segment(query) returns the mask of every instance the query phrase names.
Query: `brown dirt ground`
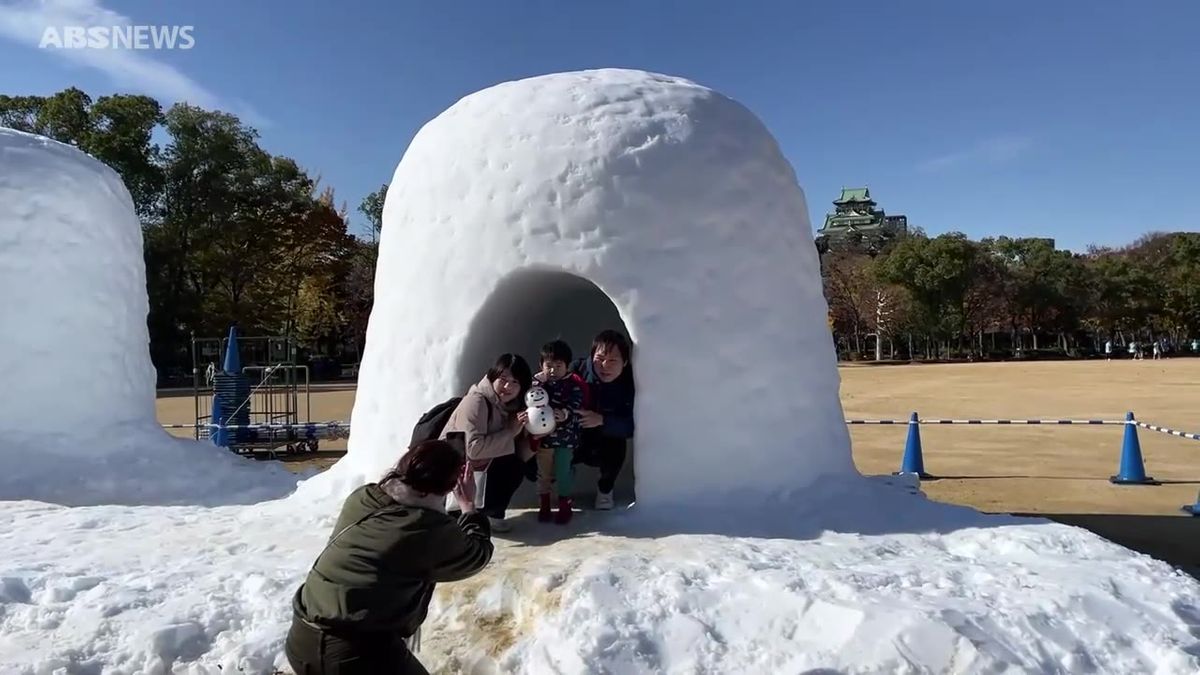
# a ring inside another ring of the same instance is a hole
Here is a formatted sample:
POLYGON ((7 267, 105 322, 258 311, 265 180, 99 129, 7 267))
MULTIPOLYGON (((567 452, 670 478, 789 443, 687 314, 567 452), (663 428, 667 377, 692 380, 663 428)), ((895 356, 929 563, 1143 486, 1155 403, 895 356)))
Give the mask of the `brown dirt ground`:
MULTIPOLYGON (((1194 503, 1200 490, 1200 442, 1138 429, 1148 475, 1165 483, 1157 486, 1114 486, 1107 480, 1118 468, 1123 430, 1122 426, 991 426, 921 426, 926 471, 942 478, 922 484, 931 499, 976 507, 987 512, 1034 513, 1088 528, 1116 541, 1194 571, 1200 567, 1200 519, 1181 515, 1180 505, 1194 503)), ((1184 431, 1200 431, 1200 359, 968 364, 843 367, 841 397, 847 418, 905 418, 914 410, 925 418, 1038 418, 1121 419, 1132 410, 1139 420, 1184 431)), ((860 471, 869 474, 891 473, 899 467, 906 436, 905 426, 852 426, 853 456, 860 471)), ((355 392, 349 388, 316 391, 312 398, 312 420, 348 420, 355 392)), ((188 395, 160 397, 157 410, 162 423, 192 423, 193 403, 188 395)), ((285 459, 291 467, 330 466, 345 450, 345 440, 323 444, 321 453, 285 459)))

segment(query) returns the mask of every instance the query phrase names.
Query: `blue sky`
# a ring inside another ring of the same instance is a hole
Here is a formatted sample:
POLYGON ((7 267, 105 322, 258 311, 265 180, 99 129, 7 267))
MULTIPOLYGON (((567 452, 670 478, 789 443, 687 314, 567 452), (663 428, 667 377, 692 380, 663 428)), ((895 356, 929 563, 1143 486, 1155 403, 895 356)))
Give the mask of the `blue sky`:
POLYGON ((758 114, 777 137, 807 194, 815 227, 842 186, 868 185, 881 206, 934 234, 956 229, 977 237, 1000 234, 1054 236, 1063 247, 1125 243, 1150 230, 1200 230, 1200 2, 960 1, 860 2, 505 1, 285 2, 278 0, 0 0, 0 94, 48 94, 74 84, 95 96, 116 91, 149 93, 167 104, 180 99, 236 112, 259 128, 266 149, 295 158, 351 205, 389 178, 415 131, 458 98, 501 81, 551 72, 598 67, 632 67, 687 77, 739 100, 758 114), (193 49, 125 52, 36 49, 44 24, 109 25, 113 18, 123 23, 193 25, 193 49))

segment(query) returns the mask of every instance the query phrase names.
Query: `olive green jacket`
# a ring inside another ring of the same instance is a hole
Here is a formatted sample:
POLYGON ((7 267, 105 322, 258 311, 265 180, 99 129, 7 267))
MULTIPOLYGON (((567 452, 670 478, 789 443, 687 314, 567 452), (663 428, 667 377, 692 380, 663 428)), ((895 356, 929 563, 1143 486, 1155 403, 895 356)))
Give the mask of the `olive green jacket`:
POLYGON ((457 520, 435 509, 398 504, 375 482, 358 488, 346 498, 329 545, 318 557, 292 602, 297 618, 335 632, 388 632, 410 637, 425 619, 436 583, 462 580, 479 572, 489 563, 494 550, 487 518, 481 514, 465 514, 457 520))

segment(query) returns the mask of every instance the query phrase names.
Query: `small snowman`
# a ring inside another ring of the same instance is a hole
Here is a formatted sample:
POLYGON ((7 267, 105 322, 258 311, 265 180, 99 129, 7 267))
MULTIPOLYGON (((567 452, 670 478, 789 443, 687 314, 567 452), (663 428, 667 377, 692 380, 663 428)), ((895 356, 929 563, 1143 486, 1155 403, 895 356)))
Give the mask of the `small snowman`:
POLYGON ((532 436, 543 436, 552 432, 555 428, 556 424, 553 412, 549 404, 549 396, 545 389, 539 386, 532 386, 524 398, 527 405, 526 412, 528 416, 526 428, 532 436))

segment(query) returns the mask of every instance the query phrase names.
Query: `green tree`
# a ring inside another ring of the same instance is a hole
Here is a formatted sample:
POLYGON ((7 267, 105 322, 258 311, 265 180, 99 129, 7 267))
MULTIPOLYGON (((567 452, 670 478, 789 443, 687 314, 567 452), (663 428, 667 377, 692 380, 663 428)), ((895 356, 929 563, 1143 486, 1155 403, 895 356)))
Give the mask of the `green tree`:
POLYGON ((354 340, 357 351, 360 355, 365 347, 367 327, 373 303, 375 272, 378 253, 378 242, 354 239, 347 257, 347 263, 337 280, 336 293, 339 299, 340 311, 346 335, 354 340))
POLYGON ((1092 249, 1085 258, 1092 286, 1090 295, 1091 303, 1086 315, 1088 324, 1100 328, 1102 333, 1119 338, 1118 343, 1140 339, 1144 341, 1151 336, 1156 325, 1162 322, 1166 275, 1169 263, 1166 257, 1167 243, 1158 235, 1150 235, 1122 249, 1092 249))
POLYGON ((389 185, 385 183, 377 190, 367 195, 362 201, 357 209, 367 218, 368 223, 371 227, 371 236, 372 240, 377 240, 382 230, 383 222, 382 222, 384 206, 389 185))
POLYGON ((1173 234, 1168 259, 1169 265, 1165 270, 1162 286, 1164 290, 1164 312, 1173 329, 1175 341, 1181 341, 1200 333, 1200 233, 1192 232, 1182 232, 1173 234))
POLYGON ((130 193, 139 216, 143 223, 151 222, 159 216, 164 177, 160 162, 161 149, 151 141, 153 133, 165 121, 161 107, 153 98, 137 95, 116 95, 101 97, 90 107, 91 134, 83 149, 116 170, 122 177, 130 193))
MULTIPOLYGON (((177 104, 164 114, 158 102, 146 96, 113 95, 94 101, 80 89, 71 88, 48 97, 0 96, 0 124, 72 144, 114 168, 126 183, 143 224, 152 355, 160 369, 187 365, 189 333, 220 336, 232 321, 248 332, 293 333, 312 343, 323 342, 333 347, 339 338, 365 327, 364 313, 369 311, 375 249, 348 235, 345 207, 337 208, 331 188, 321 188, 294 160, 270 154, 258 145, 258 133, 230 114, 177 104), (160 129, 168 140, 164 149, 151 142, 160 129)), ((375 229, 379 227, 384 189, 376 195, 375 229)))
POLYGON ((1170 336, 1179 342, 1197 333, 1200 320, 1200 233, 1188 232, 1162 233, 1156 232, 1144 236, 1121 252, 1129 268, 1128 281, 1133 287, 1126 312, 1137 324, 1134 328, 1145 338, 1170 336))
POLYGON ((0 95, 0 126, 28 133, 39 133, 38 120, 38 113, 45 97, 31 96, 20 96, 0 95))
POLYGON ((1066 350, 1067 335, 1078 329, 1086 310, 1086 286, 1085 272, 1080 258, 1067 251, 1057 250, 1051 240, 1042 238, 1011 238, 1003 236, 996 239, 986 239, 981 243, 1002 270, 996 289, 1003 299, 1014 333, 1014 341, 1019 341, 1018 328, 1027 329, 1031 336, 1031 345, 1034 350, 1039 348, 1039 335, 1048 331, 1057 333, 1066 350))
MULTIPOLYGON (((939 344, 938 352, 949 353, 949 341, 957 339, 960 343, 971 316, 970 292, 976 278, 982 256, 978 245, 961 233, 954 232, 933 237, 909 236, 900 241, 887 257, 880 260, 876 269, 881 281, 898 285, 906 289, 912 301, 913 323, 939 344)), ((934 350, 931 344, 926 350, 932 357, 934 350)))
POLYGON ((832 250, 823 257, 823 283, 835 334, 843 336, 849 341, 849 350, 858 354, 862 354, 864 334, 870 331, 876 306, 875 289, 883 285, 872 274, 872 261, 867 255, 850 251, 832 250))
POLYGON ((87 152, 95 129, 90 112, 92 100, 87 94, 76 88, 72 87, 48 97, 42 101, 37 113, 37 133, 80 147, 87 152))
POLYGON ((161 171, 157 165, 159 149, 151 141, 152 133, 162 122, 161 108, 155 100, 146 96, 124 95, 105 96, 94 102, 87 94, 76 88, 70 88, 48 97, 23 96, 15 97, 0 95, 0 125, 45 136, 77 147, 108 165, 120 174, 130 193, 138 214, 144 223, 154 219, 162 185, 161 171))

